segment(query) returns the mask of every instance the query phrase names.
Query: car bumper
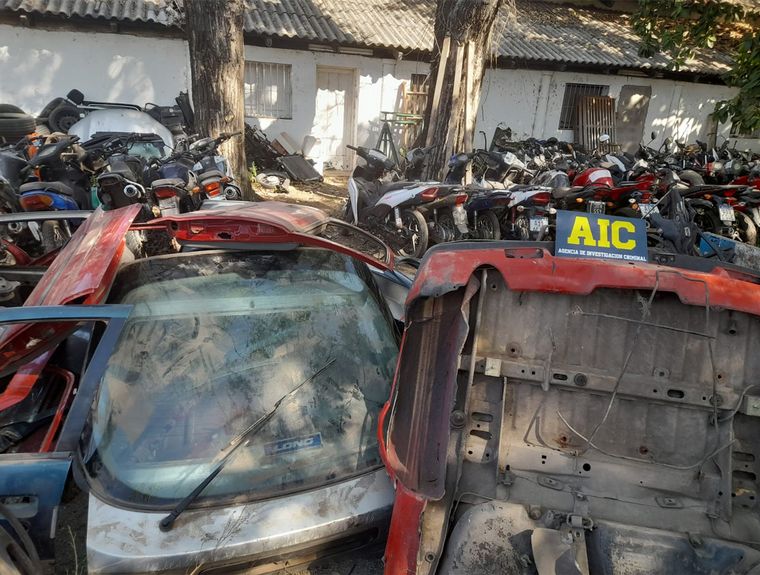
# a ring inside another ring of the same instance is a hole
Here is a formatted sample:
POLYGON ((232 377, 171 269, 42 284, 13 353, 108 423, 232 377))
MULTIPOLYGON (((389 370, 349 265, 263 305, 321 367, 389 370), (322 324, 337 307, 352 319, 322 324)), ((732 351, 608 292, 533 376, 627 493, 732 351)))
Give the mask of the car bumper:
POLYGON ((199 566, 198 573, 232 572, 247 565, 257 565, 257 573, 269 571, 266 566, 271 564, 273 571, 311 561, 320 556, 351 550, 351 545, 362 546, 385 536, 394 498, 393 488, 384 470, 380 470, 324 488, 265 501, 217 508, 186 511, 177 521, 174 528, 166 533, 159 531, 159 522, 167 513, 128 510, 112 506, 90 494, 87 533, 87 549, 88 569, 90 573, 184 573, 199 566))

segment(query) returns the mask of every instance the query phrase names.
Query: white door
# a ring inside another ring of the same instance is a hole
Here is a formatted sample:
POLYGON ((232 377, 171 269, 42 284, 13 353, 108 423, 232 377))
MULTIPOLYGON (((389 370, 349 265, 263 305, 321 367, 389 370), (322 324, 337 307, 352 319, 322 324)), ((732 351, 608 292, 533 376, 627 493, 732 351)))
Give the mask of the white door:
POLYGON ((355 70, 350 69, 317 67, 317 76, 316 112, 312 135, 321 140, 321 158, 327 167, 339 170, 352 170, 354 154, 345 146, 354 144, 356 128, 355 70))

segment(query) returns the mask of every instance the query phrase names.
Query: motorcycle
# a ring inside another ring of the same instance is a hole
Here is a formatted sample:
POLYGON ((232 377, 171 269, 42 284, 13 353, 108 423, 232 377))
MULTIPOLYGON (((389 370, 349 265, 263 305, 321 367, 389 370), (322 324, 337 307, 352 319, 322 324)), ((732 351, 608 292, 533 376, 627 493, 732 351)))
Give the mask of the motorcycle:
MULTIPOLYGON (((18 191, 18 202, 23 211, 67 211, 85 209, 91 209, 92 205, 89 195, 88 153, 77 144, 79 138, 75 136, 51 135, 46 143, 41 145, 28 161, 27 173, 30 169, 38 178, 20 185, 18 191)), ((59 248, 67 242, 72 232, 69 221, 65 220, 51 220, 42 222, 39 238, 46 253, 59 248)))
POLYGON ((189 151, 197 162, 193 166, 193 170, 197 176, 202 193, 209 199, 242 200, 242 193, 238 185, 234 182, 234 178, 228 162, 218 151, 219 146, 231 138, 241 136, 241 132, 236 133, 225 133, 216 138, 204 138, 193 143, 190 147, 189 151))
POLYGON ((98 199, 105 210, 117 209, 129 205, 138 203, 144 205, 146 213, 141 219, 150 219, 150 209, 148 205, 148 196, 144 183, 147 167, 144 159, 136 155, 130 154, 131 144, 138 140, 140 136, 136 135, 123 140, 115 136, 103 144, 100 153, 103 163, 102 169, 96 180, 97 192, 98 199))
POLYGON ((364 227, 388 243, 394 251, 404 256, 420 258, 429 246, 431 228, 434 233, 434 240, 443 241, 457 238, 450 227, 451 221, 461 235, 467 234, 466 217, 461 196, 453 193, 461 190, 460 186, 436 183, 393 181, 392 172, 394 165, 382 152, 362 147, 347 146, 365 161, 365 165, 357 165, 348 181, 349 198, 344 211, 345 220, 364 227), (443 216, 443 223, 438 222, 443 216))

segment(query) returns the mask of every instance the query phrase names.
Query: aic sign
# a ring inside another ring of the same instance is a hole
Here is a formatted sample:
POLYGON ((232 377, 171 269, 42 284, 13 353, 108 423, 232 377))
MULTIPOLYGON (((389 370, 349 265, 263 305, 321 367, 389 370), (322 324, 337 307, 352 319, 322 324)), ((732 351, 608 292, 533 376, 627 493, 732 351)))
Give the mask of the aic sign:
POLYGON ((599 258, 647 262, 647 247, 646 224, 644 220, 570 211, 558 211, 557 218, 555 252, 558 257, 599 258))

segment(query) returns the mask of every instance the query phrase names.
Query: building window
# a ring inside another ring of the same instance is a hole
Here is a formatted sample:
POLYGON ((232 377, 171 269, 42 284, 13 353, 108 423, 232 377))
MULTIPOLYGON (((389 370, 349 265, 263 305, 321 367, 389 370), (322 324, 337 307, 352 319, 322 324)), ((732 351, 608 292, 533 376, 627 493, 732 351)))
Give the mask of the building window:
POLYGON ((578 106, 583 98, 595 96, 607 96, 609 92, 609 86, 572 83, 566 83, 559 124, 559 130, 576 130, 578 121, 578 106))
POLYGON ((282 119, 292 119, 292 111, 291 65, 259 62, 245 62, 245 110, 246 116, 282 119))

